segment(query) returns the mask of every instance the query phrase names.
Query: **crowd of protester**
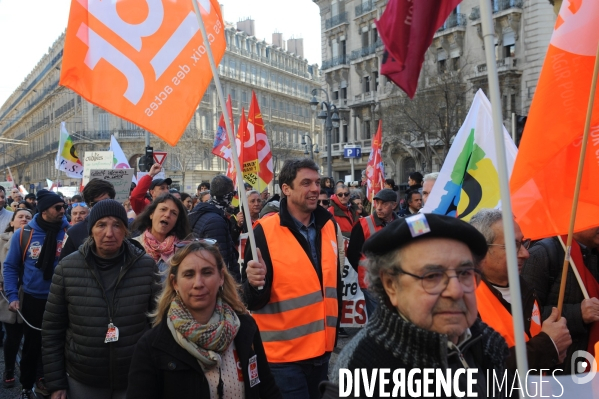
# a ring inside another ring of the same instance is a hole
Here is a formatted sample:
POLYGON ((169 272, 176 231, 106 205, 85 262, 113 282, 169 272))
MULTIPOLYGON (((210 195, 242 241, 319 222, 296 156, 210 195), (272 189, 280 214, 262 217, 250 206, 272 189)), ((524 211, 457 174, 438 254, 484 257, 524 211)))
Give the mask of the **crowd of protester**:
MULTIPOLYGON (((515 371, 516 365, 501 212, 482 209, 469 223, 443 216, 421 213, 438 175, 413 172, 402 190, 392 179, 369 201, 365 183, 337 181, 319 174, 320 167, 310 159, 287 159, 279 174, 279 195, 247 185, 237 192, 233 181, 222 174, 198 186, 195 193, 178 192, 170 179, 156 178, 162 167, 156 164, 133 188, 125 203, 115 201, 115 190, 107 181, 91 180, 80 194, 68 199, 46 189, 22 197, 16 188, 9 193, 0 188, 0 318, 4 343, 4 387, 15 386, 17 352, 22 344, 20 367, 21 398, 33 398, 35 394, 57 398, 159 398, 182 397, 238 398, 307 398, 338 397, 338 369, 359 369, 437 367, 456 369, 476 366, 481 371, 475 391, 484 397, 485 371, 515 371), (340 327, 345 261, 356 271, 369 322, 341 351, 333 372, 329 374, 329 360, 339 338, 347 333, 340 327), (247 197, 250 218, 236 205, 241 195, 247 197), (256 238, 257 260, 247 244, 250 230, 256 238), (427 229, 415 234, 414 222, 424 219, 427 229)), ((575 350, 584 349, 599 338, 591 327, 599 318, 599 298, 585 299, 569 275, 563 318, 555 308, 561 275, 557 265, 564 253, 556 238, 548 238, 532 245, 515 224, 524 316, 530 368, 557 369, 571 374, 569 362, 575 350)), ((598 279, 599 228, 575 234, 588 276, 598 279)))

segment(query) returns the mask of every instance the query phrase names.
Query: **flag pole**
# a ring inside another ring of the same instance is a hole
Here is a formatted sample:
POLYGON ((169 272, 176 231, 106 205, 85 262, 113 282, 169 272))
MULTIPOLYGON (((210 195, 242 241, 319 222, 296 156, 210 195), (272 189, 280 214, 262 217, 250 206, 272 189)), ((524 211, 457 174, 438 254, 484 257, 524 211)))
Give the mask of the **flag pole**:
POLYGON ((566 245, 565 256, 562 271, 562 277, 558 300, 558 310, 561 315, 565 293, 565 287, 567 280, 568 265, 571 259, 571 249, 577 211, 580 190, 582 179, 590 126, 593 112, 599 69, 599 45, 598 45, 596 54, 589 99, 588 104, 582 141, 577 174, 572 205, 571 211, 571 215, 566 245))
MULTIPOLYGON (((233 132, 226 104, 222 87, 216 66, 205 26, 196 0, 190 0, 193 4, 195 12, 206 50, 206 54, 208 57, 221 107, 223 112, 228 136, 232 152, 232 158, 236 171, 236 178, 239 189, 242 190, 244 186, 241 166, 239 161, 235 138, 233 132)), ((245 218, 248 229, 249 240, 253 259, 257 261, 258 259, 253 229, 251 227, 251 217, 247 200, 247 195, 239 195, 242 204, 245 218)))
MULTIPOLYGON (((496 61, 494 51, 494 36, 492 16, 490 6, 491 2, 487 0, 480 0, 481 21, 488 75, 489 91, 493 114, 493 128, 497 159, 505 247, 507 263, 512 315, 514 328, 515 346, 518 374, 522 377, 527 375, 528 369, 527 355, 524 336, 524 321, 515 241, 514 226, 509 187, 509 179, 503 130, 499 82, 496 61)), ((523 388, 520 392, 521 397, 527 397, 523 388)))

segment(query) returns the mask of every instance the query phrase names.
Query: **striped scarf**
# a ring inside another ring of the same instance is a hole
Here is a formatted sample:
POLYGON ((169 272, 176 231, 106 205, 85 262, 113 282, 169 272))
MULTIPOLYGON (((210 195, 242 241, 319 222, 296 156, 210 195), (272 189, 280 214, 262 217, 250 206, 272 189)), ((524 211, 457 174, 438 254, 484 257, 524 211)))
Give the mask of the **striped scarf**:
POLYGON ((207 324, 203 325, 196 321, 178 295, 172 302, 169 309, 167 323, 176 342, 197 359, 203 369, 210 369, 220 364, 221 357, 236 337, 240 327, 240 321, 233 309, 218 296, 214 313, 207 324))

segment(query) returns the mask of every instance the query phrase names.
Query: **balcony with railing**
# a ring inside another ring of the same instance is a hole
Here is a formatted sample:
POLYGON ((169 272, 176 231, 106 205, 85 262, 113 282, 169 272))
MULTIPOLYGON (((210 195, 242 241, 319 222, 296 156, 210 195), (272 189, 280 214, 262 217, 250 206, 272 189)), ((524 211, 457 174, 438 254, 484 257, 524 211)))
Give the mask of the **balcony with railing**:
POLYGON ((375 10, 374 0, 369 0, 369 1, 364 3, 364 2, 355 7, 355 16, 356 18, 367 13, 372 11, 375 10))
POLYGON ((497 13, 513 8, 520 8, 520 10, 523 6, 523 0, 494 0, 493 3, 493 13, 497 13))
POLYGON ((442 32, 458 27, 464 27, 465 29, 466 23, 466 18, 465 14, 459 13, 455 14, 451 14, 447 19, 443 25, 439 28, 437 32, 442 32))
POLYGON ((320 69, 324 70, 333 68, 339 66, 347 65, 349 62, 349 58, 351 58, 347 55, 346 54, 339 56, 326 60, 323 61, 322 68, 320 69))
POLYGON ((350 62, 358 59, 364 57, 374 54, 376 51, 377 47, 376 43, 372 45, 356 50, 352 51, 350 58, 350 62))
POLYGON ((469 17, 470 20, 475 21, 480 19, 480 7, 478 6, 476 6, 472 8, 469 17))
POLYGON ((342 13, 338 14, 330 18, 325 21, 325 29, 327 30, 331 29, 336 26, 346 23, 348 23, 347 15, 347 11, 342 13))

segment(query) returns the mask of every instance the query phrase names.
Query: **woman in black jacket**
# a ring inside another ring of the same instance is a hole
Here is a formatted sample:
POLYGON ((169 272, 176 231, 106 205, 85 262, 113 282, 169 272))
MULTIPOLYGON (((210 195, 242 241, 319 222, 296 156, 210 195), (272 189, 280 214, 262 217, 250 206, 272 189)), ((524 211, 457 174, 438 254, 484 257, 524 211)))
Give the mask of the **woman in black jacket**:
POLYGON ((108 199, 95 203, 88 218, 89 238, 77 251, 61 260, 54 273, 42 325, 43 360, 46 384, 54 399, 77 398, 125 398, 130 363, 136 343, 151 326, 147 314, 154 310, 159 278, 157 265, 140 247, 126 239, 128 220, 124 207, 116 201, 108 199))
POLYGON ((179 248, 169 262, 169 273, 164 289, 159 298, 153 328, 142 337, 136 347, 129 374, 128 399, 173 398, 282 398, 269 368, 257 325, 247 311, 240 299, 235 281, 229 274, 214 240, 203 239, 177 244, 179 248))

